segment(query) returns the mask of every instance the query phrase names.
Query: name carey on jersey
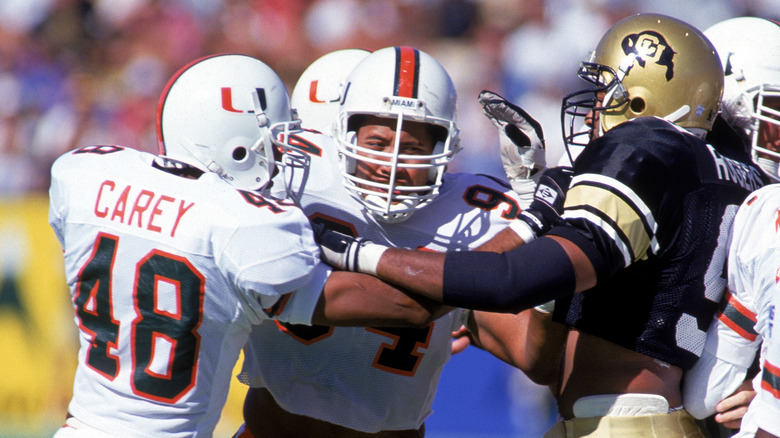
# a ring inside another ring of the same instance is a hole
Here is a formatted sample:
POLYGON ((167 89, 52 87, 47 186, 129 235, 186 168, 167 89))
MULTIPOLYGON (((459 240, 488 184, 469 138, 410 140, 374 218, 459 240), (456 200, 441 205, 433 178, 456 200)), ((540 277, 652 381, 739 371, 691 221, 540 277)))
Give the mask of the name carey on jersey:
POLYGON ((118 184, 111 180, 105 180, 99 186, 94 206, 94 213, 96 217, 122 223, 129 226, 158 233, 165 233, 174 236, 182 218, 195 203, 173 197, 141 188, 135 188, 131 185, 118 184))
POLYGON ((717 178, 721 180, 733 182, 738 184, 745 189, 752 192, 763 186, 764 184, 759 170, 746 164, 726 157, 717 152, 711 145, 707 144, 707 147, 714 161, 717 178))

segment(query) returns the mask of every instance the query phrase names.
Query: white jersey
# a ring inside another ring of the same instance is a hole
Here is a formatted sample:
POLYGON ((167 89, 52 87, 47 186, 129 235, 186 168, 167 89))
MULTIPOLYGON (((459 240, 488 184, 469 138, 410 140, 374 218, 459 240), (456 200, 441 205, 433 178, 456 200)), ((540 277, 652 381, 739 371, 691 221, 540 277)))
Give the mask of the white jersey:
MULTIPOLYGON (((281 407, 291 413, 307 416, 363 432, 374 433, 383 430, 418 429, 430 413, 441 371, 451 354, 451 331, 460 327, 460 312, 456 310, 423 328, 303 327, 269 322, 253 328, 245 353, 244 368, 240 379, 251 386, 267 388, 281 407)), ((423 248, 436 251, 463 250, 480 245, 506 227, 519 212, 517 197, 508 187, 488 177, 469 174, 446 174, 440 193, 431 204, 416 212, 408 220, 394 224, 378 223, 344 188, 335 146, 330 138, 306 133, 304 139, 311 156, 310 175, 301 198, 302 208, 312 221, 324 221, 343 232, 367 238, 377 243, 410 248, 423 248)), ((533 196, 530 192, 521 206, 526 206, 533 196)))
POLYGON ((92 146, 63 154, 52 166, 49 221, 64 250, 66 280, 73 300, 80 345, 79 358, 69 412, 84 424, 117 437, 210 437, 225 402, 233 368, 252 326, 270 317, 308 324, 330 268, 319 262, 319 253, 306 217, 297 207, 234 188, 211 172, 194 179, 177 176, 152 165, 165 162, 150 154, 116 146, 92 146))
POLYGON ((712 415, 715 404, 731 394, 742 382, 758 351, 760 355, 761 370, 753 382, 758 395, 751 404, 737 436, 754 436, 758 426, 775 435, 780 435, 780 370, 780 328, 777 313, 780 308, 780 184, 767 186, 752 193, 739 208, 733 225, 728 260, 728 289, 717 318, 711 325, 708 332, 704 355, 686 375, 685 397, 686 409, 698 411, 698 417, 712 415))

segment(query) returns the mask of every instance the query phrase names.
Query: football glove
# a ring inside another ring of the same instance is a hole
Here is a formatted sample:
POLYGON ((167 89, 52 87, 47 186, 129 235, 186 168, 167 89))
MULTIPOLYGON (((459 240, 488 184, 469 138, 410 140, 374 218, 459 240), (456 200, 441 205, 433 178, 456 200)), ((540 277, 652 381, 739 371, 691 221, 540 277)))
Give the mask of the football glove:
POLYGON ((350 236, 330 229, 321 223, 312 223, 316 242, 320 245, 320 256, 323 261, 337 269, 355 272, 360 272, 376 276, 376 270, 381 256, 388 247, 374 243, 368 239, 350 236))
POLYGON ((490 91, 484 90, 479 94, 478 101, 482 106, 484 114, 498 130, 499 134, 500 154, 502 163, 507 176, 514 190, 520 193, 525 191, 524 183, 534 175, 536 169, 542 169, 546 166, 545 157, 545 141, 541 125, 521 108, 509 102, 501 96, 490 91))
POLYGON ((571 167, 561 166, 545 170, 541 177, 534 194, 533 200, 528 208, 523 210, 518 216, 518 220, 513 222, 511 227, 526 243, 543 234, 561 221, 566 192, 569 186, 573 171, 571 167))

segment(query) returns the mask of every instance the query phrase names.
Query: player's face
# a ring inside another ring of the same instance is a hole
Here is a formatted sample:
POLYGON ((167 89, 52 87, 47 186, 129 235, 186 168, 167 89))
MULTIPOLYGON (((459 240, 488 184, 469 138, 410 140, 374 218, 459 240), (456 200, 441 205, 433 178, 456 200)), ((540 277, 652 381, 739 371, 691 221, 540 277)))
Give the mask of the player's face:
POLYGON ((600 92, 596 94, 597 101, 595 105, 593 110, 589 111, 584 120, 585 125, 591 128, 590 133, 590 140, 592 141, 599 137, 601 133, 599 128, 600 118, 601 111, 597 110, 603 106, 603 100, 605 96, 605 92, 600 92))
MULTIPOLYGON (((357 132, 357 142, 359 146, 379 152, 390 153, 395 153, 397 119, 368 116, 357 132)), ((434 140, 429 131, 426 124, 416 122, 404 121, 399 141, 399 153, 403 155, 431 155, 434 148, 434 140)), ((388 183, 392 170, 391 165, 381 165, 358 160, 356 170, 357 177, 380 183, 388 183)), ((396 185, 403 186, 418 186, 427 184, 428 168, 417 169, 397 168, 396 173, 396 185)), ((362 153, 360 154, 376 160, 381 160, 389 163, 389 157, 362 153)), ((401 163, 427 163, 428 160, 403 159, 401 163)))
MULTIPOLYGON (((772 151, 780 152, 780 117, 772 115, 767 115, 777 120, 777 123, 770 123, 763 121, 759 122, 758 144, 772 151)), ((764 97, 764 105, 780 111, 780 97, 764 97)), ((777 158, 767 157, 777 161, 777 158)))

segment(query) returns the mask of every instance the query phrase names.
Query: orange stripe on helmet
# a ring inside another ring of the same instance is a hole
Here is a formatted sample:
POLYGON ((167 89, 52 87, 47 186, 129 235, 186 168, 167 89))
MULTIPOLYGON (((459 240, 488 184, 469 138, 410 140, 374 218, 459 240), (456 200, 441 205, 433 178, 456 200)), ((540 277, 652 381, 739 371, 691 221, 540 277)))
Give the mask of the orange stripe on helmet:
POLYGON ((419 51, 410 47, 396 47, 396 63, 394 95, 400 97, 417 98, 419 73, 419 51))

